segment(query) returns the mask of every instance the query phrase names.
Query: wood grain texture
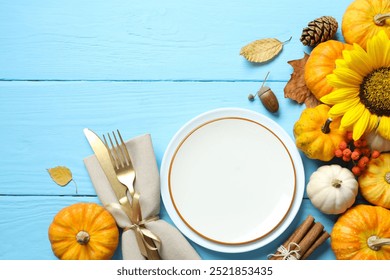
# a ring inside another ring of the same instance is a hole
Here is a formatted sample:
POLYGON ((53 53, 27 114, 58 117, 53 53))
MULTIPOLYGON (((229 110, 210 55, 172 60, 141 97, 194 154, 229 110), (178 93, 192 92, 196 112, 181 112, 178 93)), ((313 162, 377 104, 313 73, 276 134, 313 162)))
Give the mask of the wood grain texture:
MULTIPOLYGON (((54 217, 58 212, 62 208, 78 202, 91 202, 100 203, 96 197, 54 197, 32 196, 0 196, 0 212, 3 218, 0 221, 1 236, 0 251, 0 260, 52 260, 57 259, 52 252, 48 236, 48 228, 54 217)), ((221 260, 238 259, 255 259, 263 260, 267 259, 267 255, 274 252, 277 247, 285 240, 304 219, 309 213, 315 217, 317 221, 323 223, 326 229, 330 230, 335 218, 331 216, 323 216, 317 211, 313 210, 309 202, 306 198, 296 218, 284 234, 268 245, 264 247, 250 252, 237 254, 231 254, 215 252, 202 247, 190 241, 197 252, 201 255, 203 259, 217 259, 221 260)), ((334 259, 334 256, 330 249, 329 240, 312 255, 310 259, 334 259)), ((160 217, 172 223, 163 208, 160 217)), ((120 259, 121 255, 119 248, 112 259, 120 259)))
MULTIPOLYGON (((72 181, 67 187, 60 187, 52 181, 46 169, 60 165, 64 165, 71 169, 81 195, 95 195, 94 191, 82 161, 84 157, 92 153, 82 131, 86 126, 100 134, 119 128, 125 137, 129 138, 146 133, 151 133, 158 164, 160 163, 167 145, 178 129, 195 116, 206 111, 222 107, 238 107, 257 111, 274 120, 285 129, 293 140, 292 127, 304 107, 282 96, 285 83, 268 83, 279 99, 280 108, 277 114, 269 113, 257 99, 252 103, 247 100, 248 93, 256 91, 261 84, 256 82, 189 83, 161 82, 157 83, 125 82, 120 83, 102 82, 4 82, 0 84, 0 125, 5 133, 0 139, 0 146, 5 147, 0 158, 1 171, 0 176, 0 194, 75 195, 75 188, 72 181)), ((303 156, 306 169, 309 175, 317 165, 303 156)))
MULTIPOLYGON (((200 1, 196 0, 182 1, 177 0, 159 1, 88 0, 84 1, 70 0, 59 3, 47 0, 0 1, 0 8, 3 16, 0 31, 1 50, 0 55, 0 78, 10 80, 160 80, 255 80, 263 78, 268 70, 275 74, 277 80, 289 79, 290 69, 284 65, 286 61, 302 57, 304 51, 309 52, 310 48, 304 47, 299 40, 303 28, 312 20, 323 15, 333 16, 341 23, 342 15, 350 1, 344 0, 316 1, 315 6, 304 0, 281 0, 271 2, 267 0, 200 1), (274 37, 282 41, 288 40, 292 35, 292 40, 285 47, 281 54, 271 63, 260 66, 248 62, 239 55, 241 47, 257 39, 274 37)), ((339 31, 336 36, 342 37, 339 31)))

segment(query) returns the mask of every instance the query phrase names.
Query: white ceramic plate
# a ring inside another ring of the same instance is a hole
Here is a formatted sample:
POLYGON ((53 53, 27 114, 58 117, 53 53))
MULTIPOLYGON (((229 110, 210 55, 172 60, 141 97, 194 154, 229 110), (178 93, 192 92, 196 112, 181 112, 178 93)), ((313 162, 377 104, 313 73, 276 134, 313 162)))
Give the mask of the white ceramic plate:
POLYGON ((264 246, 279 236, 292 221, 300 207, 304 190, 304 172, 301 158, 294 143, 289 136, 277 123, 262 115, 252 111, 235 108, 224 108, 205 113, 195 118, 182 127, 172 139, 164 155, 161 167, 161 189, 163 201, 168 213, 175 224, 187 237, 200 245, 213 250, 224 252, 244 252, 264 246))

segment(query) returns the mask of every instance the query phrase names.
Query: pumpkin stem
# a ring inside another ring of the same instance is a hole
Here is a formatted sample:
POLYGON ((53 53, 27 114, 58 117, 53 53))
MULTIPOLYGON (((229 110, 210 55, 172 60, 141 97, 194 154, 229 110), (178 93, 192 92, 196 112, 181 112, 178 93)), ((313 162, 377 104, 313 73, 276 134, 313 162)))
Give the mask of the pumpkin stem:
POLYGON ((385 175, 385 180, 389 185, 390 183, 390 172, 387 172, 385 175))
POLYGON ((76 238, 77 242, 82 245, 86 245, 89 241, 90 240, 90 236, 88 232, 82 230, 77 233, 76 238))
POLYGON ((324 134, 326 134, 330 133, 330 125, 332 121, 332 119, 330 118, 328 118, 322 127, 321 130, 324 134))
POLYGON ((386 19, 390 19, 390 13, 386 13, 384 14, 378 14, 374 16, 374 21, 376 25, 381 26, 385 25, 386 21, 386 19))
POLYGON ((340 188, 342 185, 342 181, 338 179, 333 179, 332 182, 332 186, 336 188, 340 188))
POLYGON ((374 236, 369 237, 367 241, 367 244, 370 249, 377 251, 381 249, 381 246, 386 245, 390 245, 390 238, 379 238, 378 236, 372 235, 374 236))

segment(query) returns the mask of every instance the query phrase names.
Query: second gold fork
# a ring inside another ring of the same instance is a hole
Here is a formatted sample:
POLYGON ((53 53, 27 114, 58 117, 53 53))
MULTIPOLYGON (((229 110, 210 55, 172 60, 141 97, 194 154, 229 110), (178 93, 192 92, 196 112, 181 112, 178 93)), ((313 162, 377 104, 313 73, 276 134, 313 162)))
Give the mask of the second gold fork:
POLYGON ((110 152, 110 157, 116 173, 118 180, 124 185, 128 188, 131 197, 133 197, 135 192, 134 187, 134 183, 136 176, 132 161, 128 151, 119 130, 117 131, 118 138, 113 130, 112 134, 113 138, 107 133, 108 141, 104 135, 103 136, 104 141, 106 146, 110 152))

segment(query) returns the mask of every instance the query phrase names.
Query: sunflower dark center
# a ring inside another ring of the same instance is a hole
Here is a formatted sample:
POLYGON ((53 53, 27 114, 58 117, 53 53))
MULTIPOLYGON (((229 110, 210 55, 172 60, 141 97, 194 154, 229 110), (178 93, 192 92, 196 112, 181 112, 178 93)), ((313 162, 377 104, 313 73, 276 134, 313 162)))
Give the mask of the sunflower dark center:
POLYGON ((379 116, 390 116, 390 67, 382 67, 375 70, 366 76, 360 86, 360 92, 359 96, 361 101, 370 112, 379 116))

